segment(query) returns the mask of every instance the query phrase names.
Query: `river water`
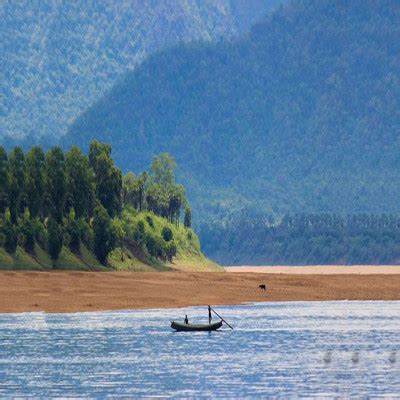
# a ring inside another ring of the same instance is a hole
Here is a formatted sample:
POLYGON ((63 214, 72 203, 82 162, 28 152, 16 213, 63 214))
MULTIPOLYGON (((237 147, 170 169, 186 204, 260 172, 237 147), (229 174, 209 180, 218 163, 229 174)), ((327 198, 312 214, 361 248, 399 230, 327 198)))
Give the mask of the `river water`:
POLYGON ((120 397, 188 397, 249 398, 270 396, 280 398, 400 398, 400 302, 382 301, 342 301, 338 302, 294 302, 215 307, 234 327, 233 331, 227 328, 218 332, 174 333, 169 327, 169 319, 182 319, 187 313, 191 321, 206 322, 207 308, 62 314, 30 313, 0 314, 0 397, 120 397))

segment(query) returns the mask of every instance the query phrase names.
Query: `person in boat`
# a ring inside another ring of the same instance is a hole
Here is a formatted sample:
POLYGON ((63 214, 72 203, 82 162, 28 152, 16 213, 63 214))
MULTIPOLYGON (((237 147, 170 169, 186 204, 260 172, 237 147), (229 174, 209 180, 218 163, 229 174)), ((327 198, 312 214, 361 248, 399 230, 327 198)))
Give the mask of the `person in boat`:
POLYGON ((185 316, 184 323, 187 324, 189 324, 188 316, 186 314, 185 316))
POLYGON ((208 307, 208 312, 209 324, 211 324, 212 319, 211 308, 209 304, 208 307))

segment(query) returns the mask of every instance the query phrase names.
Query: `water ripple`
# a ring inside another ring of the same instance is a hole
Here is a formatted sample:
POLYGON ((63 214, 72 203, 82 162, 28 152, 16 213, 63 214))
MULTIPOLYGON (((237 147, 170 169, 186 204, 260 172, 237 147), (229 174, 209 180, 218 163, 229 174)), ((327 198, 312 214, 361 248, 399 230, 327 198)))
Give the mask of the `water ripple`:
POLYGON ((0 397, 140 397, 198 397, 248 398, 261 397, 290 398, 400 398, 400 302, 297 302, 258 304, 218 308, 235 329, 208 333, 173 333, 169 327, 169 320, 188 314, 192 321, 206 321, 205 308, 139 311, 99 312, 67 314, 26 313, 16 314, 0 314, 0 397))

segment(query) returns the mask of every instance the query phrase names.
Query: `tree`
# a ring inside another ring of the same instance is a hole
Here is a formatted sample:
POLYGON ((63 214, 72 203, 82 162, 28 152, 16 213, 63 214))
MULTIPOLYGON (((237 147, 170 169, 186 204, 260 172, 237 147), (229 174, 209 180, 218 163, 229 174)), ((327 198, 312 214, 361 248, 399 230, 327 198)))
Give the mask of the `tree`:
POLYGON ((28 152, 26 156, 26 190, 31 218, 38 216, 40 211, 42 198, 45 188, 45 155, 40 147, 33 147, 28 152))
POLYGON ((131 172, 129 172, 123 176, 123 185, 122 198, 122 202, 123 206, 130 205, 131 205, 136 208, 135 205, 135 195, 136 179, 135 175, 131 172))
POLYGON ((77 217, 88 216, 91 210, 91 203, 94 196, 94 174, 93 170, 90 166, 88 158, 84 155, 82 153, 78 147, 74 146, 66 153, 67 191, 72 195, 73 201, 73 206, 77 217))
POLYGON ((184 224, 185 228, 190 228, 191 226, 191 209, 188 207, 186 207, 185 210, 184 220, 184 224))
POLYGON ((61 251, 63 242, 63 238, 62 231, 60 227, 54 217, 50 217, 48 221, 48 250, 51 257, 53 261, 56 261, 61 251))
POLYGON ((177 253, 177 247, 174 241, 173 240, 168 243, 167 252, 167 258, 169 262, 172 262, 174 256, 175 257, 177 253))
POLYGON ((100 143, 95 140, 94 140, 90 142, 89 153, 89 163, 93 170, 96 175, 97 173, 98 157, 100 154, 104 154, 109 157, 111 156, 111 146, 109 145, 100 143))
POLYGON ((23 215, 19 223, 20 231, 22 235, 22 244, 25 250, 30 253, 34 253, 35 238, 36 234, 35 231, 35 227, 33 222, 28 208, 25 208, 23 215))
POLYGON ((12 222, 11 217, 11 213, 9 208, 7 208, 4 214, 4 225, 3 223, 4 228, 3 228, 5 236, 5 250, 10 254, 14 254, 16 250, 17 246, 17 238, 16 231, 12 222))
POLYGON ((122 179, 122 174, 120 170, 115 167, 111 157, 111 147, 108 145, 100 144, 93 140, 90 145, 89 157, 89 161, 95 173, 96 193, 97 198, 106 209, 111 217, 119 214, 121 209, 122 179))
POLYGON ((143 207, 144 199, 145 188, 147 180, 147 173, 143 172, 136 177, 132 172, 128 172, 123 178, 123 205, 130 205, 142 212, 143 207))
POLYGON ((125 231, 123 222, 118 218, 114 218, 112 222, 113 224, 113 229, 115 233, 116 239, 116 241, 119 245, 121 252, 121 261, 124 261, 124 243, 125 231))
POLYGON ((26 167, 25 162, 25 157, 23 152, 20 147, 15 147, 11 152, 9 156, 9 188, 10 206, 11 218, 12 222, 16 222, 17 217, 19 213, 18 206, 23 195, 25 188, 26 167))
POLYGON ((79 253, 80 249, 81 237, 81 231, 79 222, 76 219, 75 209, 71 208, 70 209, 66 223, 66 228, 69 238, 69 246, 71 251, 75 253, 79 253))
POLYGON ((171 223, 175 223, 178 227, 179 223, 180 209, 186 202, 185 190, 182 185, 173 185, 170 189, 168 193, 169 200, 168 211, 168 217, 171 223))
POLYGON ((66 167, 64 155, 60 147, 56 146, 49 150, 46 155, 46 182, 47 190, 51 197, 53 206, 53 215, 57 222, 61 224, 64 208, 64 203, 66 191, 66 167))
POLYGON ((174 170, 176 166, 176 163, 173 157, 172 157, 167 153, 162 153, 157 156, 153 157, 151 165, 151 176, 154 182, 162 187, 163 190, 166 190, 175 183, 175 179, 174 170))
POLYGON ((94 238, 94 252, 99 261, 104 264, 106 263, 108 254, 114 249, 116 244, 117 238, 112 223, 112 221, 106 209, 102 204, 98 203, 94 210, 93 222, 94 238))

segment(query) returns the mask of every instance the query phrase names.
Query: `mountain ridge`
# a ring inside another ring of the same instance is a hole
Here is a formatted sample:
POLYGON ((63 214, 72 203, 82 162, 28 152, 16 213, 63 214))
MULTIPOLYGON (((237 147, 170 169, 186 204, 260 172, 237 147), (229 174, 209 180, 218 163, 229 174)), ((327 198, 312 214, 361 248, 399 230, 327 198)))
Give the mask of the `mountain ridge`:
POLYGON ((281 0, 251 0, 248 8, 244 0, 186 0, 178 2, 170 0, 156 1, 123 0, 116 3, 108 1, 89 3, 81 0, 72 2, 66 1, 46 0, 38 3, 0 2, 0 16, 3 21, 0 31, 3 37, 1 46, 2 68, 0 72, 0 80, 4 85, 0 92, 0 137, 22 138, 27 136, 44 137, 65 135, 67 126, 86 108, 113 85, 124 72, 135 67, 148 55, 176 44, 193 40, 215 41, 220 37, 230 38, 248 29, 257 18, 281 0))

